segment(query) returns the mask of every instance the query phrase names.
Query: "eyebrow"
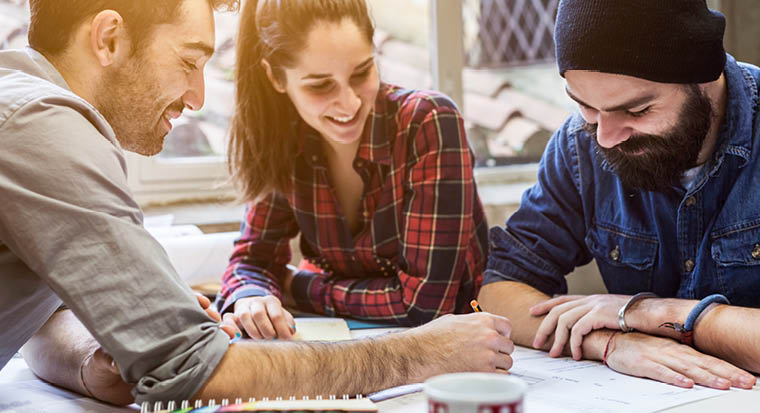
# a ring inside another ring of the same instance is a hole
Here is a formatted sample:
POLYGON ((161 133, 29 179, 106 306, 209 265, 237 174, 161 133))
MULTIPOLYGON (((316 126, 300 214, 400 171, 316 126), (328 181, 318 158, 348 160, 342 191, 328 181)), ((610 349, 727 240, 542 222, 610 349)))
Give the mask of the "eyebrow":
POLYGON ((197 42, 193 42, 185 43, 181 46, 186 49, 196 50, 201 52, 207 56, 212 56, 215 50, 213 46, 211 46, 203 42, 199 41, 197 42))
MULTIPOLYGON (((655 99, 655 96, 651 94, 646 95, 634 98, 624 103, 611 107, 601 109, 601 111, 608 112, 614 112, 623 111, 638 107, 655 99)), ((590 109, 599 110, 588 104, 584 102, 579 98, 572 94, 566 86, 565 90, 568 96, 579 104, 590 109)))
MULTIPOLYGON (((302 76, 302 80, 306 80, 330 78, 331 74, 310 74, 303 77, 302 76)), ((363 68, 373 61, 374 57, 373 55, 358 65, 356 66, 355 71, 358 69, 363 68)))

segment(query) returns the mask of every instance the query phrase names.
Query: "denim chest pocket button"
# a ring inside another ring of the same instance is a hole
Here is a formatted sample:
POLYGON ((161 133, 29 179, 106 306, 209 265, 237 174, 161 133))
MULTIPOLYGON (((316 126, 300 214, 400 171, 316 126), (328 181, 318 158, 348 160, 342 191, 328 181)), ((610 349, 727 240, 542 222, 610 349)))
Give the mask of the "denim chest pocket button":
POLYGON ((657 253, 658 243, 656 237, 647 237, 638 235, 628 234, 613 228, 597 225, 588 234, 585 241, 593 256, 614 266, 630 267, 639 270, 647 270, 653 267, 657 253))
POLYGON ((713 242, 711 248, 711 254, 713 259, 718 265, 723 266, 746 265, 751 266, 760 265, 760 226, 756 226, 747 229, 743 229, 711 235, 713 242))

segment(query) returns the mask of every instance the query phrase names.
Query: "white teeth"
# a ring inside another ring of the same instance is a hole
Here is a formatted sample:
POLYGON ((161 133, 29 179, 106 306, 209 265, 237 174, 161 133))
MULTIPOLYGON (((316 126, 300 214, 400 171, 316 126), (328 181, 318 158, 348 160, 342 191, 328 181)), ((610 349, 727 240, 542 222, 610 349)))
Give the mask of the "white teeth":
POLYGON ((347 123, 354 119, 355 114, 354 116, 340 117, 338 117, 330 116, 330 118, 338 122, 343 123, 347 123))

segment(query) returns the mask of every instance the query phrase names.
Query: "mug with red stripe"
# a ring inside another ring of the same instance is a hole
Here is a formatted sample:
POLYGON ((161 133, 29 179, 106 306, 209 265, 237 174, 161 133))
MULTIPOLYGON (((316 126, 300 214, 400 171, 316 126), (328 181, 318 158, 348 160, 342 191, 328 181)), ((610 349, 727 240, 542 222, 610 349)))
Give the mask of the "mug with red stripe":
POLYGON ((507 375, 495 373, 456 373, 440 375, 430 378, 424 384, 424 391, 428 400, 428 413, 524 413, 523 404, 524 395, 527 390, 527 384, 519 378, 507 375))

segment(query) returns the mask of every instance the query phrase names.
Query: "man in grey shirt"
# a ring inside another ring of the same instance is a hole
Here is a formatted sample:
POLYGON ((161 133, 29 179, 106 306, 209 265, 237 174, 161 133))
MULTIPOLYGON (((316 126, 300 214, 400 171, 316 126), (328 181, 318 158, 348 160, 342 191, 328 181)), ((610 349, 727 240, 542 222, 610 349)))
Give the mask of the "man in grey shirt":
POLYGON ((174 119, 186 108, 199 109, 203 103, 203 67, 214 50, 213 8, 237 5, 235 0, 135 0, 129 1, 31 0, 30 49, 0 52, 0 320, 0 368, 37 332, 36 343, 25 355, 33 368, 46 379, 108 401, 126 402, 123 392, 131 386, 136 401, 169 400, 287 394, 360 393, 424 379, 432 375, 451 371, 506 371, 511 365, 510 323, 505 318, 484 314, 444 317, 420 328, 371 340, 335 344, 305 343, 245 342, 230 344, 219 324, 200 308, 191 290, 178 277, 163 249, 142 227, 142 214, 128 188, 123 149, 151 156, 159 151, 174 119), (107 374, 93 375, 82 370, 99 344, 118 363, 119 385, 111 386, 107 374), (77 317, 50 317, 63 302, 77 317))

